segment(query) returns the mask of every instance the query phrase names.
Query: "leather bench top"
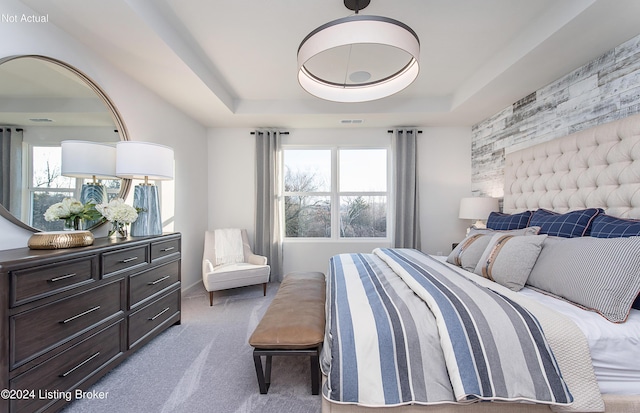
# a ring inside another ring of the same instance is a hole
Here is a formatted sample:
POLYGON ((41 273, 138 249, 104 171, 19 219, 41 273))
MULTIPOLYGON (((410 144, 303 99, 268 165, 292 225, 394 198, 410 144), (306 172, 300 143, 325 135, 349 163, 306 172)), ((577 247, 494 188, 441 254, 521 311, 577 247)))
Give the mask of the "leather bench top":
POLYGON ((316 347, 324 341, 325 317, 325 275, 318 272, 299 272, 289 274, 285 276, 276 295, 249 340, 249 344, 255 348, 268 349, 304 349, 316 347))

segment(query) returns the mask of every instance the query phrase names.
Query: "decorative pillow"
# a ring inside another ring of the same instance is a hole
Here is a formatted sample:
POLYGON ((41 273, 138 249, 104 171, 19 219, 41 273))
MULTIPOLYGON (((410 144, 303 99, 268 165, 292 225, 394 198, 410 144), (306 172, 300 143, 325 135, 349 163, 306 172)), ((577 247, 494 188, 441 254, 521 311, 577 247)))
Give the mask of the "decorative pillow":
POLYGON ((593 219, 591 230, 591 236, 599 238, 610 238, 621 237, 640 236, 640 220, 625 219, 619 218, 604 214, 599 214, 593 219))
POLYGON ((553 212, 541 208, 533 212, 530 220, 529 225, 534 226, 541 226, 540 234, 547 234, 552 236, 556 236, 569 238, 574 237, 579 237, 589 235, 591 222, 598 214, 605 212, 599 208, 592 208, 573 211, 563 214, 553 212))
POLYGON ((510 230, 526 228, 532 215, 532 211, 525 211, 517 214, 506 214, 498 212, 491 212, 487 221, 487 228, 498 230, 510 230))
POLYGON ((492 236, 487 233, 473 229, 472 229, 464 240, 459 243, 448 256, 446 261, 462 268, 468 271, 473 271, 492 236))
POLYGON ((590 237, 563 239, 559 242, 548 237, 526 284, 552 294, 599 313, 610 321, 618 323, 625 321, 634 302, 640 291, 640 237, 616 238, 605 239, 590 237))
POLYGON ((495 234, 490 240, 477 265, 474 271, 475 273, 498 283, 514 291, 518 291, 522 289, 525 284, 542 248, 543 243, 548 235, 521 236, 517 236, 510 234, 495 234))
MULTIPOLYGON (((459 243, 448 256, 446 261, 457 266, 459 266, 468 271, 473 272, 477 264, 492 236, 498 232, 490 229, 478 229, 472 228, 466 238, 459 243)), ((531 227, 518 230, 499 232, 500 233, 507 233, 513 235, 535 235, 539 232, 539 227, 531 227)))

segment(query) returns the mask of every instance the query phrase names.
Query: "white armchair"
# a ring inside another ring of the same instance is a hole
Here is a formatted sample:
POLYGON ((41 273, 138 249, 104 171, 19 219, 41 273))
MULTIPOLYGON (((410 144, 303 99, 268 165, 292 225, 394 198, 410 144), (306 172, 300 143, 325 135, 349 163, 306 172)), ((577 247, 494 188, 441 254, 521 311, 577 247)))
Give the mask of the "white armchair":
POLYGON ((263 284, 263 295, 266 295, 266 287, 270 274, 270 267, 267 263, 266 257, 253 254, 248 241, 247 231, 243 229, 241 232, 243 250, 244 262, 220 263, 216 265, 216 240, 215 231, 206 231, 205 236, 202 275, 205 288, 209 293, 210 307, 213 303, 213 291, 221 290, 259 284, 263 284))

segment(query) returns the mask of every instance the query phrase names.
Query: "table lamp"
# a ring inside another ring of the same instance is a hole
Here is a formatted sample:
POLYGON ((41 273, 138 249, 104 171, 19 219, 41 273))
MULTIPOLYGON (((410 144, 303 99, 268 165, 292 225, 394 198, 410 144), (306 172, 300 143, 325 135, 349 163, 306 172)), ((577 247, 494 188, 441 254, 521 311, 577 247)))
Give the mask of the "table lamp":
MULTIPOLYGON (((92 179, 93 181, 82 185, 79 201, 84 204, 90 202, 96 204, 107 202, 108 200, 107 190, 97 179, 116 179, 116 148, 114 143, 104 143, 88 141, 74 140, 66 140, 61 142, 61 175, 76 178, 92 179)), ((100 219, 85 222, 85 227, 89 228, 99 222, 100 219)))
POLYGON ((472 225, 477 228, 486 228, 485 222, 491 212, 499 210, 498 199, 490 197, 467 197, 461 199, 460 203, 459 214, 459 219, 475 220, 476 222, 472 225))
POLYGON ((121 141, 116 144, 116 175, 121 178, 136 179, 144 179, 144 183, 135 186, 133 206, 139 210, 137 220, 132 223, 130 234, 134 236, 162 235, 162 223, 157 186, 148 180, 173 180, 173 172, 174 152, 172 148, 154 143, 134 141, 121 141))

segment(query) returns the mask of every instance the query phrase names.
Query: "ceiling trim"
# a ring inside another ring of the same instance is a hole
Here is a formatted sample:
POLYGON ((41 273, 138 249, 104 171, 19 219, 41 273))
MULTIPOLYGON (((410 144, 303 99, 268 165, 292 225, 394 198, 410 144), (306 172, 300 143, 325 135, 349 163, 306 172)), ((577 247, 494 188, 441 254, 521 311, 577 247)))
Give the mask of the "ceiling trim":
POLYGON ((228 85, 220 79, 223 78, 210 60, 185 28, 181 22, 163 1, 151 1, 123 0, 187 66, 231 112, 235 112, 235 104, 236 98, 228 85))

